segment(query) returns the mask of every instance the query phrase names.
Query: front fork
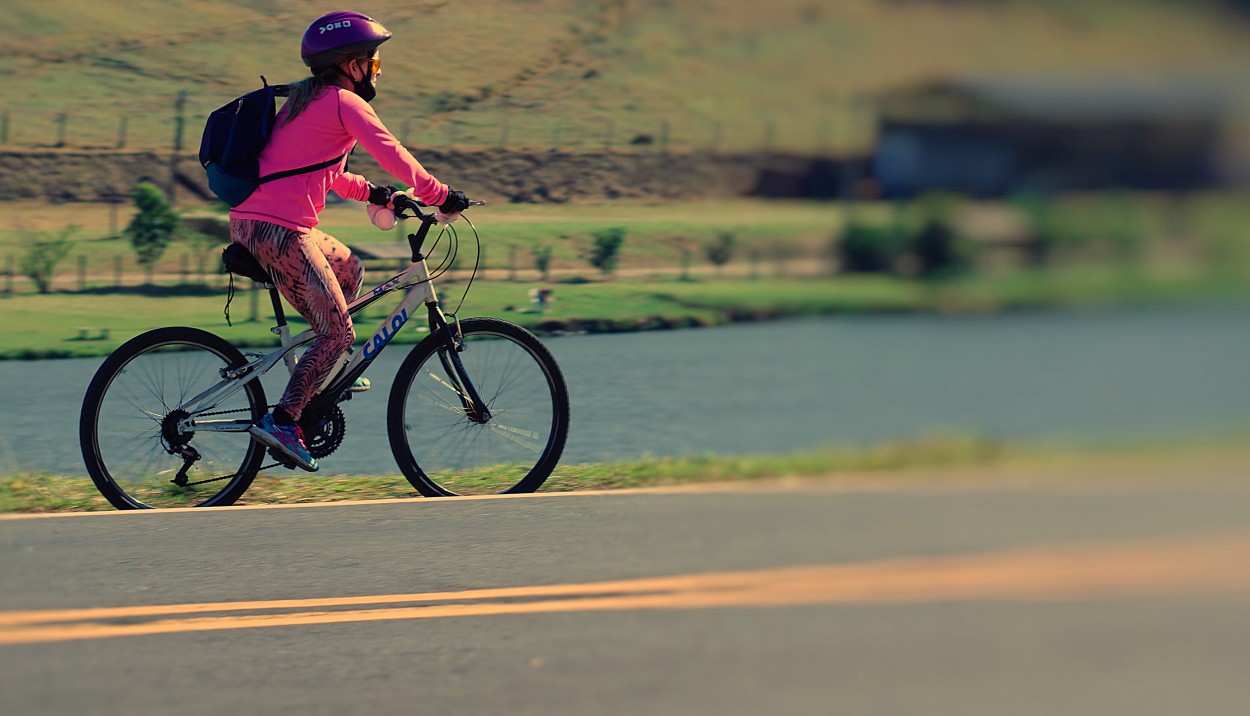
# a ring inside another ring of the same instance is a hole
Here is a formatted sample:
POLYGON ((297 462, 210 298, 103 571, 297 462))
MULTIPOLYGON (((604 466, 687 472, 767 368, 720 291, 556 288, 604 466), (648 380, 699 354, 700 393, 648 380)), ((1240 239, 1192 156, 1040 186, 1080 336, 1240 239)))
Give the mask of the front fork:
POLYGON ((481 397, 464 367, 460 354, 466 349, 458 318, 454 317, 450 324, 435 300, 427 304, 429 311, 429 327, 432 335, 442 335, 444 339, 444 347, 438 351, 439 360, 461 401, 467 418, 471 421, 480 424, 486 424, 492 416, 485 402, 481 397))

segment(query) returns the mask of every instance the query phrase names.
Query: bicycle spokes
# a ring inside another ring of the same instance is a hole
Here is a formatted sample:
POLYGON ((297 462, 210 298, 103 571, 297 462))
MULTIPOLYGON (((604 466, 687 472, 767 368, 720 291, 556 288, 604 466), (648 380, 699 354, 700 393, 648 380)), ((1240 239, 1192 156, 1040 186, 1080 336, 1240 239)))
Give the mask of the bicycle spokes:
POLYGON ((389 423, 393 447, 402 470, 423 494, 438 495, 530 491, 542 483, 558 458, 567 432, 567 393, 555 362, 532 335, 511 324, 493 319, 466 319, 461 323, 464 339, 463 350, 450 349, 441 337, 431 338, 414 350, 396 376, 389 423))

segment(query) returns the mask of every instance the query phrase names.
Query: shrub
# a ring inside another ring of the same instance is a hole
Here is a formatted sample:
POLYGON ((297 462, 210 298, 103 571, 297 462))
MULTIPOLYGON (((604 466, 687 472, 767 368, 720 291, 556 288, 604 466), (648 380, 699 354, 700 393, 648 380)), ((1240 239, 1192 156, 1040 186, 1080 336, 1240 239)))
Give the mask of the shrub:
POLYGON ((533 249, 534 266, 540 273, 544 281, 548 279, 553 250, 550 244, 540 244, 533 249))
POLYGON ((912 240, 912 252, 916 259, 919 275, 924 278, 937 278, 966 272, 973 267, 973 258, 970 244, 959 237, 946 221, 936 218, 928 220, 912 240))
POLYGON ((726 232, 718 232, 716 238, 711 242, 705 246, 705 253, 708 259, 717 269, 718 273, 722 267, 730 261, 733 255, 735 246, 735 237, 732 233, 726 232))
POLYGON ((149 266, 161 257, 177 226, 178 216, 161 190, 153 184, 145 182, 138 185, 132 194, 138 212, 127 227, 125 232, 136 252, 140 264, 149 266))
POLYGON ((841 271, 849 273, 874 273, 894 271, 897 260, 902 256, 904 248, 898 231, 891 227, 878 227, 852 222, 843 231, 837 248, 841 271))
POLYGON ((587 257, 589 263, 605 275, 611 274, 615 269, 618 263, 620 250, 625 238, 625 229, 618 227, 613 227, 592 233, 593 243, 587 257))
POLYGON ((73 244, 71 236, 78 231, 78 226, 71 226, 56 232, 38 232, 34 234, 34 240, 29 242, 28 247, 20 259, 19 267, 23 274, 29 277, 36 285, 38 292, 44 294, 49 292, 52 278, 56 265, 67 256, 73 244))

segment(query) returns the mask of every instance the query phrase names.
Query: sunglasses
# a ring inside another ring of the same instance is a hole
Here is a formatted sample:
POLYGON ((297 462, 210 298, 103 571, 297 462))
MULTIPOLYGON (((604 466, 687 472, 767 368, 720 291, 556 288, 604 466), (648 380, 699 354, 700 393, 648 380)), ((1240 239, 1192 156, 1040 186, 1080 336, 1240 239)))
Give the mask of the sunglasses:
POLYGON ((380 72, 381 64, 381 58, 369 58, 365 60, 367 62, 370 69, 371 73, 376 75, 380 72))

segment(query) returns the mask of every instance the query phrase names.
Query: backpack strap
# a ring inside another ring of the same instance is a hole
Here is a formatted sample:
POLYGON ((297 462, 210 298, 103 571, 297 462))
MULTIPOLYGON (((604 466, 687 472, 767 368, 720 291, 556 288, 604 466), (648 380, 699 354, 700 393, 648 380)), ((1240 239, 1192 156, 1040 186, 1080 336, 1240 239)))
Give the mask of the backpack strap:
POLYGON ((330 167, 342 161, 348 155, 344 154, 335 158, 319 163, 299 168, 281 171, 261 177, 257 181, 258 185, 271 181, 314 171, 330 167))
MULTIPOLYGON (((341 161, 347 154, 320 163, 275 173, 261 177, 257 180, 258 184, 327 168, 341 161)), ((263 85, 262 90, 268 90, 271 102, 273 97, 288 97, 291 85, 286 84, 270 85, 265 77, 260 75, 263 85)), ((268 125, 270 117, 266 116, 262 132, 265 137, 269 136, 271 129, 268 125)))

